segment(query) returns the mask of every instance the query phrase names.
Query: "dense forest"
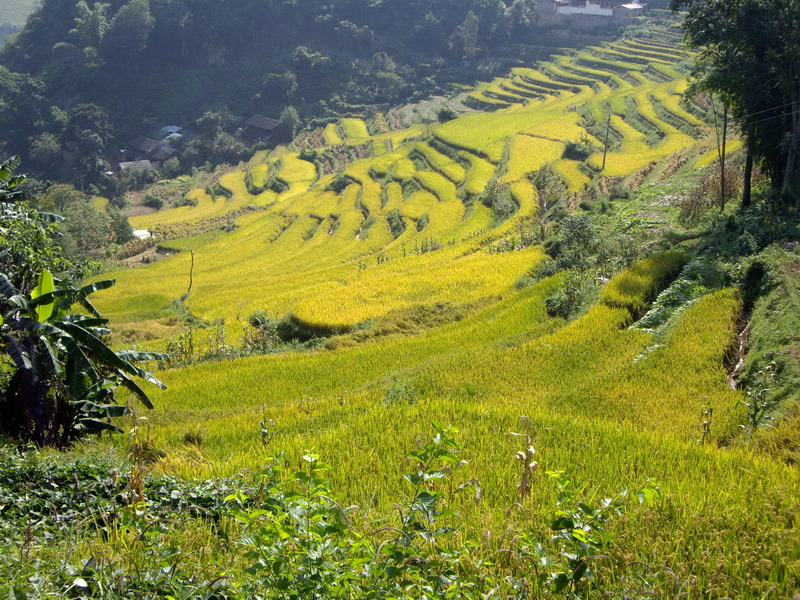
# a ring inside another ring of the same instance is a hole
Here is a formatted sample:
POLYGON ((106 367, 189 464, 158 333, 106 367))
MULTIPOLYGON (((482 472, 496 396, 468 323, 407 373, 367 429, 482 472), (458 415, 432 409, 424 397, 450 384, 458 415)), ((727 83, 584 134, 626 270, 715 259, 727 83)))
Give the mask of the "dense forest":
MULTIPOLYGON (((469 72, 480 65, 475 59, 486 57, 528 31, 533 3, 528 0, 417 1, 266 1, 212 2, 199 0, 115 0, 105 3, 92 0, 48 0, 31 17, 23 30, 5 42, 0 55, 0 126, 4 130, 3 149, 7 154, 22 153, 28 165, 52 179, 97 181, 114 140, 122 147, 133 136, 174 123, 190 127, 209 110, 214 114, 212 132, 257 113, 277 118, 286 107, 295 106, 302 120, 331 117, 375 103, 393 103, 430 94, 454 76, 469 79, 469 72), (64 162, 62 150, 75 151, 81 158, 64 162)), ((191 155, 190 162, 236 160, 242 152, 231 139, 212 139, 191 155)))

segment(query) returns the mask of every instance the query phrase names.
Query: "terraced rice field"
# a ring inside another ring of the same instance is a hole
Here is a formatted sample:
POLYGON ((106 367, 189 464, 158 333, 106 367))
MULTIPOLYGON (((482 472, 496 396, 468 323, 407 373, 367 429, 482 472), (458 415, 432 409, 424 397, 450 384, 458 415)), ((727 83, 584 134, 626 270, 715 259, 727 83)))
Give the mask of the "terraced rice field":
POLYGON ((473 540, 489 560, 505 561, 507 540, 524 531, 544 532, 558 492, 543 471, 573 468, 589 497, 640 487, 652 478, 663 490, 660 502, 610 524, 614 565, 644 564, 642 582, 663 578, 674 596, 762 598, 773 587, 787 598, 800 583, 796 525, 800 480, 797 470, 739 444, 744 394, 729 387, 725 363, 743 306, 738 291, 727 288, 701 298, 680 313, 665 335, 628 327, 688 258, 673 250, 639 262, 608 282, 589 312, 571 322, 547 315, 545 299, 564 282, 560 273, 519 290, 517 282, 544 259, 538 246, 505 252, 491 251, 535 219, 538 202, 530 174, 550 164, 576 195, 603 176, 635 176, 656 161, 694 150, 701 163, 709 161, 706 125, 679 103, 686 82, 674 67, 689 56, 669 32, 651 39, 631 39, 572 54, 564 53, 537 67, 520 68, 469 93, 467 103, 484 109, 443 124, 419 125, 372 137, 363 119, 344 119, 325 128, 319 152, 340 153, 363 146, 384 148, 370 156, 349 160, 340 173, 326 175, 290 148, 279 148, 257 164, 221 176, 218 185, 186 194, 197 203, 136 218, 134 226, 161 231, 175 223, 201 224, 233 214, 236 226, 167 242, 177 253, 152 264, 112 273, 119 285, 97 295, 99 308, 140 344, 158 348, 176 321, 176 298, 197 318, 224 321, 226 332, 235 338, 246 316, 257 310, 291 315, 304 327, 330 335, 325 349, 207 363, 158 373, 170 389, 152 394, 157 410, 148 415, 153 446, 165 452, 153 469, 187 476, 226 475, 253 468, 281 450, 292 465, 305 450, 316 450, 331 467, 332 484, 356 519, 374 528, 393 524, 393 503, 404 496, 404 458, 434 421, 458 426, 468 475, 481 483, 481 498, 459 493, 449 499, 464 539, 473 540), (510 432, 533 434, 539 465, 530 499, 515 506, 521 466, 513 457, 525 444, 510 432), (493 178, 508 182, 518 208, 503 220, 478 200, 493 178), (701 444, 703 409, 715 407, 711 437, 701 444), (600 172, 606 121, 614 143, 600 172), (566 149, 577 144, 590 148, 587 158, 572 158, 566 149), (192 260, 187 250, 194 250, 193 288, 186 296, 192 260), (190 433, 201 445, 185 443, 190 433), (275 189, 258 190, 275 180, 275 189))
MULTIPOLYGON (((740 449, 698 443, 700 414, 705 406, 714 405, 714 439, 734 440, 741 420, 742 393, 729 389, 724 363, 742 305, 737 291, 723 290, 700 299, 682 314, 666 338, 657 341, 651 332, 627 328, 633 314, 686 258, 675 251, 646 260, 612 280, 586 315, 569 324, 546 316, 544 299, 559 282, 556 276, 495 302, 481 301, 462 318, 440 327, 358 343, 345 335, 334 349, 204 364, 159 374, 171 387, 154 395, 158 410, 149 415, 153 445, 167 452, 154 468, 187 476, 227 475, 255 466, 282 450, 291 464, 308 449, 321 453, 331 465, 333 486, 352 509, 351 517, 371 523, 391 523, 391 504, 406 493, 401 477, 404 456, 433 421, 457 426, 468 465, 459 472, 466 478, 476 477, 483 493, 477 505, 468 493, 451 499, 463 537, 478 541, 488 555, 500 550, 493 532, 537 530, 554 506, 556 490, 544 475, 536 475, 533 496, 521 510, 512 510, 520 469, 513 457, 523 443, 508 432, 535 432, 536 456, 543 471, 575 467, 574 477, 587 482, 589 495, 612 493, 620 487, 638 488, 651 479, 659 484, 664 498, 655 507, 634 513, 609 528, 626 556, 646 562, 650 577, 666 564, 689 589, 713 589, 749 598, 759 597, 770 585, 791 586, 794 570, 773 572, 762 564, 756 572, 741 560, 779 564, 792 555, 796 531, 789 520, 765 525, 758 508, 765 501, 791 512, 800 491, 800 477, 795 469, 740 449), (202 436, 202 446, 182 444, 188 432, 202 436), (265 444, 259 431, 266 423, 273 437, 265 444), (735 589, 725 588, 727 579, 743 583, 735 589), (702 543, 674 534, 688 531, 702 543), (719 510, 718 496, 725 495, 725 510, 719 510)), ((486 278, 488 269, 513 272, 511 265, 490 265, 480 252, 448 262, 429 252, 389 277, 401 284, 394 289, 371 273, 344 295, 330 288, 308 302, 330 302, 321 311, 350 310, 355 297, 362 308, 371 293, 398 307, 392 317, 398 325, 423 316, 411 307, 425 297, 412 298, 406 307, 397 295, 404 278, 418 281, 411 269, 428 270, 445 282, 441 288, 418 288, 419 293, 471 302, 474 281, 462 288, 447 273, 454 269, 486 278)), ((506 261, 536 262, 536 250, 506 254, 506 261)))
MULTIPOLYGON (((131 219, 135 229, 151 229, 184 223, 201 224, 246 209, 259 211, 239 217, 239 229, 220 237, 196 239, 193 291, 185 303, 192 313, 207 320, 222 319, 235 331, 237 321, 257 309, 292 314, 305 322, 347 329, 405 306, 415 295, 427 302, 455 297, 450 286, 469 288, 469 299, 502 297, 513 289, 513 282, 533 267, 535 261, 486 254, 487 246, 531 216, 531 210, 517 212, 504 226, 481 210, 466 209, 493 177, 515 184, 515 195, 526 206, 535 206, 535 188, 525 183, 531 173, 549 163, 563 176, 573 193, 590 184, 592 170, 599 176, 625 176, 693 145, 708 127, 679 104, 685 81, 673 66, 689 56, 683 48, 665 48, 655 41, 629 40, 578 52, 564 53, 537 67, 515 69, 508 76, 477 87, 467 101, 484 109, 443 124, 399 130, 372 138, 363 118, 345 118, 324 128, 321 138, 326 147, 339 148, 341 143, 383 148, 378 155, 351 162, 343 172, 352 185, 338 194, 330 189, 332 175, 319 179, 316 165, 281 147, 247 170, 224 174, 215 187, 188 191, 189 205, 131 219), (437 270, 416 268, 417 253, 427 239, 428 247, 446 246, 453 249, 437 254, 453 281, 445 282, 437 270), (504 269, 504 278, 474 279, 466 268, 461 278, 458 257, 474 253, 485 268, 504 269), (594 148, 585 165, 564 155, 567 143, 588 142, 594 148), (603 141, 599 134, 608 118, 617 147, 607 153, 605 170, 601 173, 603 141), (391 235, 387 215, 397 209, 407 227, 399 240, 391 235), (354 286, 361 290, 358 303, 337 300, 354 286), (373 287, 393 278, 393 292, 388 296, 373 287), (658 78, 647 75, 654 64, 660 69, 658 78), (280 187, 265 188, 269 179, 280 187)), ((159 320, 169 319, 170 304, 185 292, 189 266, 188 254, 180 253, 143 268, 114 273, 121 283, 101 300, 102 308, 126 327, 150 337, 159 320)))

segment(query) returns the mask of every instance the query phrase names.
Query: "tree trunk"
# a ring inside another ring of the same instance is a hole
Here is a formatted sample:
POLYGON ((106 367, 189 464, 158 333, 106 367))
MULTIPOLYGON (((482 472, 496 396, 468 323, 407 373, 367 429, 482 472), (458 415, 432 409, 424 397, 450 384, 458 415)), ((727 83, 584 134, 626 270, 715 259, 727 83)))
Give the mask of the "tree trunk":
POLYGON ((726 202, 726 180, 725 176, 726 156, 726 146, 728 122, 728 106, 726 102, 723 106, 723 114, 722 137, 720 155, 720 191, 721 195, 720 200, 720 206, 721 212, 724 211, 726 202))
POLYGON ((741 208, 748 208, 751 204, 751 189, 753 160, 753 154, 752 141, 750 135, 748 134, 746 142, 746 158, 744 174, 743 191, 741 208))
MULTIPOLYGON (((792 110, 794 114, 792 116, 793 125, 791 142, 789 148, 786 165, 784 172, 783 184, 782 188, 784 192, 788 191, 792 185, 795 177, 798 153, 800 149, 800 114, 798 114, 796 105, 792 105, 792 110)), ((793 100, 796 100, 798 94, 793 94, 793 100)))
POLYGON ((40 447, 52 444, 52 427, 51 418, 52 401, 46 396, 46 391, 34 373, 27 369, 18 369, 10 381, 5 400, 0 407, 0 418, 3 432, 16 439, 33 442, 40 447))

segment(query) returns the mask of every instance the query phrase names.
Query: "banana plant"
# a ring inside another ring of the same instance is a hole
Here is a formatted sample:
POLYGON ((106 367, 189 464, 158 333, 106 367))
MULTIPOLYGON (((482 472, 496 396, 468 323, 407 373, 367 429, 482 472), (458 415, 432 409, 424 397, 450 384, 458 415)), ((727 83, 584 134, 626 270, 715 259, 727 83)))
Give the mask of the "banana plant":
POLYGON ((20 166, 21 160, 19 156, 14 156, 0 163, 0 202, 10 202, 16 200, 21 193, 18 187, 27 180, 25 175, 13 175, 14 171, 20 166))
POLYGON ((164 389, 164 383, 133 363, 166 359, 164 354, 127 351, 115 352, 102 339, 110 333, 105 320, 88 299, 91 293, 114 286, 114 280, 100 281, 78 288, 57 281, 49 271, 43 270, 36 286, 28 296, 16 288, 5 274, 0 273, 0 352, 10 358, 10 380, 0 404, 0 432, 41 445, 65 446, 84 434, 118 429, 109 420, 125 414, 127 407, 118 403, 115 393, 119 387, 127 389, 146 407, 152 409, 152 403, 135 379, 141 379, 164 389), (75 304, 82 308, 81 312, 72 311, 75 304))

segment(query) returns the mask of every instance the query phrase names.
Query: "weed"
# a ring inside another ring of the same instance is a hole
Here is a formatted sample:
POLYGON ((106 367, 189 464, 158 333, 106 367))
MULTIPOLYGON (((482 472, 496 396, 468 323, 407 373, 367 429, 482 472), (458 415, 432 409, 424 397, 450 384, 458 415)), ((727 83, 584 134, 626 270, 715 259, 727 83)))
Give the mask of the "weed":
POLYGON ((775 377, 775 372, 777 365, 773 362, 756 373, 746 392, 747 400, 741 400, 747 409, 746 422, 740 427, 749 433, 751 440, 759 427, 766 426, 775 420, 771 413, 779 404, 779 400, 770 394, 773 381, 775 377))
POLYGON ((418 393, 412 383, 405 379, 393 377, 390 384, 385 393, 383 399, 383 403, 387 405, 406 404, 412 404, 417 402, 418 398, 418 393))

